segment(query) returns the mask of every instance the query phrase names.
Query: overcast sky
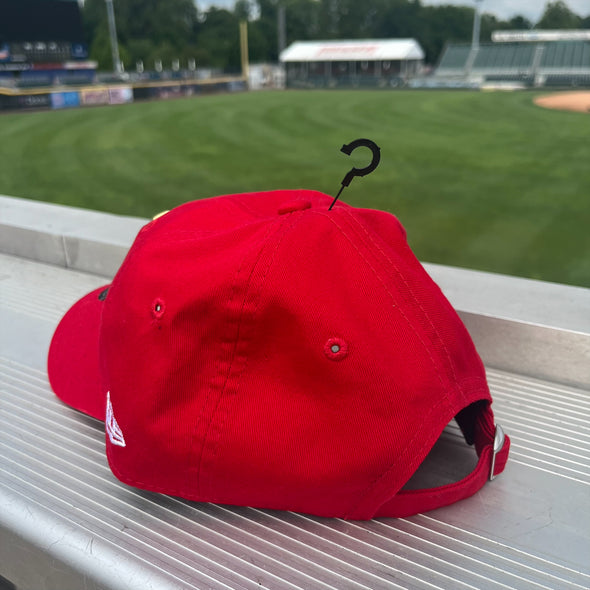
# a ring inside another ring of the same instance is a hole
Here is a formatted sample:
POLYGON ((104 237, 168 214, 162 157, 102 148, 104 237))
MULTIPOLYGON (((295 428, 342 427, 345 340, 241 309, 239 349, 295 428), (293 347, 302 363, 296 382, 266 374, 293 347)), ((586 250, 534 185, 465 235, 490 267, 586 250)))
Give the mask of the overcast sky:
MULTIPOLYGON (((483 0, 481 7, 482 11, 491 13, 502 19, 507 19, 518 14, 522 15, 534 23, 538 21, 543 13, 547 0, 483 0)), ((583 17, 590 15, 590 0, 565 0, 569 8, 575 13, 583 17)), ((197 4, 200 9, 204 10, 210 5, 215 5, 221 7, 232 7, 234 4, 234 0, 197 0, 197 4)), ((474 6, 473 0, 422 0, 422 5, 432 5, 449 4, 474 6)))

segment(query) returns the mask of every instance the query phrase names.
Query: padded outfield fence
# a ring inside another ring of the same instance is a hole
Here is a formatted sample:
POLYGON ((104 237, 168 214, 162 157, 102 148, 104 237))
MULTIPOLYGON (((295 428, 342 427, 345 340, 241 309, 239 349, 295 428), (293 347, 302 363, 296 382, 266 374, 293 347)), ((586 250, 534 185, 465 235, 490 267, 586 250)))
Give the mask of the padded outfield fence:
POLYGON ((83 106, 112 105, 129 103, 138 100, 161 99, 221 92, 232 92, 246 90, 247 86, 243 77, 226 77, 201 80, 191 80, 147 81, 124 84, 110 84, 74 87, 9 88, 0 88, 0 110, 20 110, 49 108, 54 109, 59 109, 83 106))

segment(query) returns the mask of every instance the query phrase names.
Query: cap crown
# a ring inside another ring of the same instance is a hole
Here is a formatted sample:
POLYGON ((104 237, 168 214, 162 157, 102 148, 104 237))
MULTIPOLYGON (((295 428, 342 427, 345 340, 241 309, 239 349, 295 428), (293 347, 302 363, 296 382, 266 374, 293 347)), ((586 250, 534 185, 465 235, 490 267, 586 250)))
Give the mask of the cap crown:
POLYGON ((331 197, 311 191, 278 191, 213 198, 186 204, 153 221, 141 231, 110 288, 103 310, 100 339, 101 368, 116 420, 126 446, 106 442, 111 470, 127 484, 195 500, 293 510, 329 516, 370 518, 412 475, 452 417, 475 400, 490 400, 483 366, 459 317, 409 249, 403 227, 394 216, 379 211, 356 209, 340 203, 329 212, 331 197))

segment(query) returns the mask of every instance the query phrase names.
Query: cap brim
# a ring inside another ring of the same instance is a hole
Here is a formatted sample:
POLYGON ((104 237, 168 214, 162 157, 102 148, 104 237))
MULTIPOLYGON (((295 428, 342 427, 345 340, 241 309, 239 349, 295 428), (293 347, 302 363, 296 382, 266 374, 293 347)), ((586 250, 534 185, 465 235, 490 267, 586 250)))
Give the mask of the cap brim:
POLYGON ((48 355, 48 375, 51 386, 56 395, 67 404, 80 411, 93 417, 104 421, 106 406, 106 392, 103 387, 99 365, 99 337, 103 300, 99 296, 109 286, 103 286, 85 296, 72 306, 59 323, 51 342, 48 355))

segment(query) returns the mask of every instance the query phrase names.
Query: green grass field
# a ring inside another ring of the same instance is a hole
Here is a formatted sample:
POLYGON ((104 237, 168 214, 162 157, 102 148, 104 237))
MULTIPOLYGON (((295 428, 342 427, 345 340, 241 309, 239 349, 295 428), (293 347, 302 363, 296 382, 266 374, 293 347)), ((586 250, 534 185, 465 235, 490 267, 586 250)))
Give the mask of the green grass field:
POLYGON ((149 216, 191 199, 227 193, 282 188, 312 188, 335 194, 351 165, 363 166, 370 160, 368 150, 358 150, 351 158, 339 152, 341 145, 359 137, 372 138, 382 149, 381 165, 371 176, 353 181, 341 198, 352 205, 386 209, 397 215, 408 230, 409 242, 421 260, 492 271, 590 287, 590 115, 545 110, 532 105, 533 93, 342 91, 238 93, 122 106, 4 115, 0 117, 0 193, 131 215, 149 216))

